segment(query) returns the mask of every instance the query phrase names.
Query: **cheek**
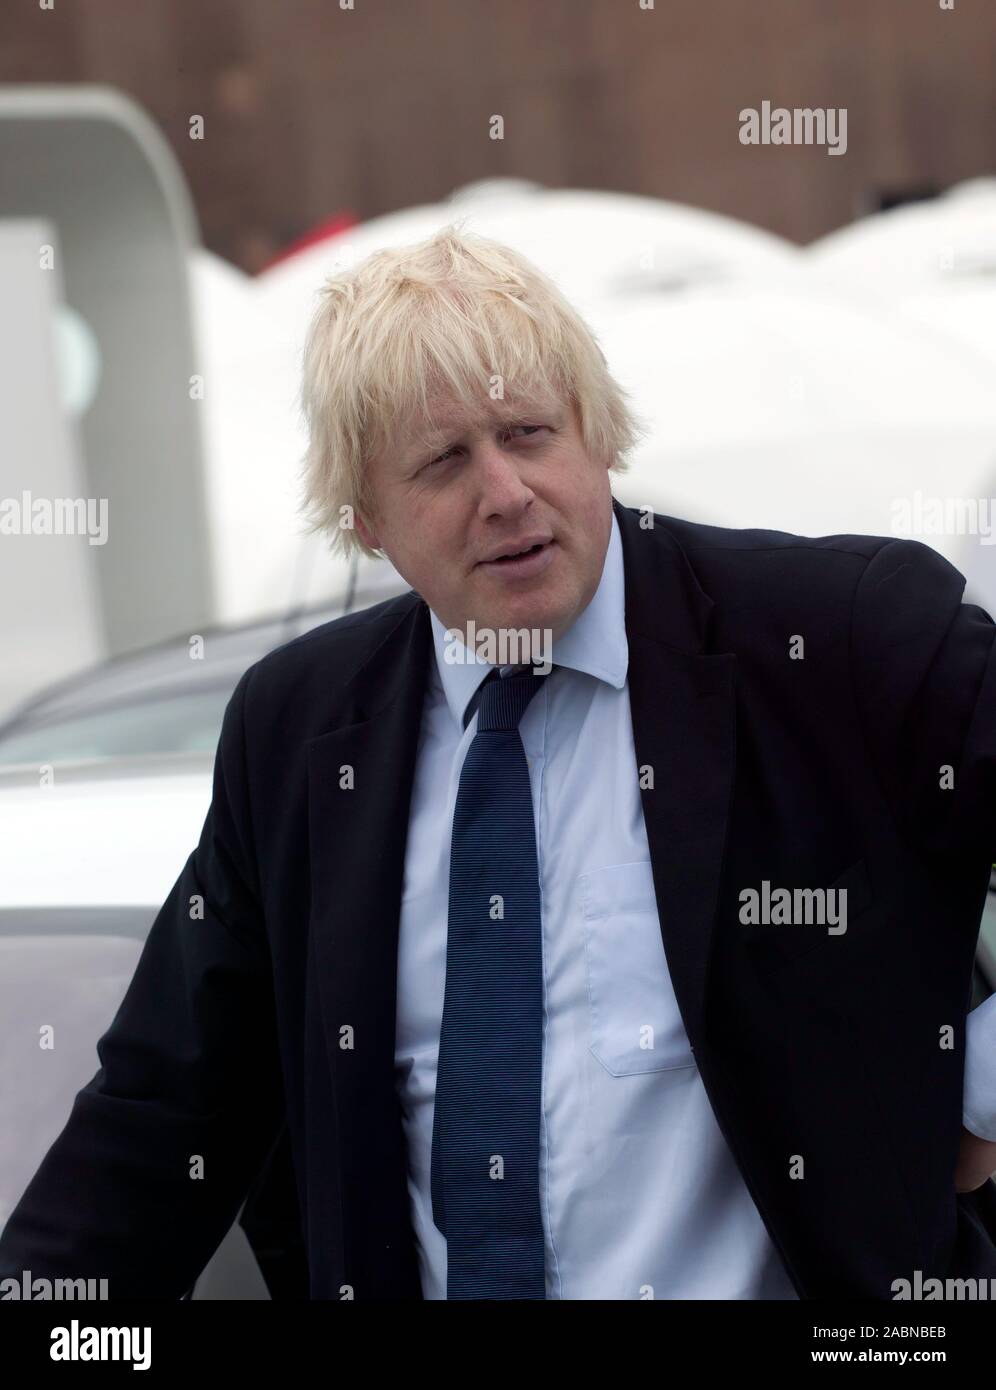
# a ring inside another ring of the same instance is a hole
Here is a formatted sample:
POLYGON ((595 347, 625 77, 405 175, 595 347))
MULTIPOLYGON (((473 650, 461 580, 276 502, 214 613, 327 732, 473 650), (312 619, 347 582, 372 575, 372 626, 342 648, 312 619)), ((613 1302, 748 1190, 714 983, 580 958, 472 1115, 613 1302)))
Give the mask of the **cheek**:
POLYGON ((438 592, 443 592, 466 581, 459 564, 459 550, 453 545, 453 531, 449 527, 438 524, 438 519, 416 518, 413 513, 410 528, 405 537, 403 546, 410 569, 418 574, 422 583, 438 592))

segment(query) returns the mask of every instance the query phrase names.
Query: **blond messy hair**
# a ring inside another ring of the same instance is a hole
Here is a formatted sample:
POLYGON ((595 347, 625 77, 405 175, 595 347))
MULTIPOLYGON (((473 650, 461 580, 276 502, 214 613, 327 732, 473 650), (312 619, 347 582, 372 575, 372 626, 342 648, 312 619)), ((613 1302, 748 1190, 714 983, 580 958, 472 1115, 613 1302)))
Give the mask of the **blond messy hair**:
POLYGON ((348 557, 355 550, 377 558, 352 526, 352 515, 376 516, 369 487, 368 460, 412 444, 433 428, 433 411, 441 400, 453 401, 470 418, 510 418, 517 407, 563 402, 574 406, 586 452, 618 472, 628 467, 624 457, 645 431, 610 372, 593 333, 553 283, 516 250, 451 224, 417 245, 376 251, 355 267, 327 277, 305 340, 300 401, 309 435, 302 474, 307 533, 327 532, 332 547, 348 557))

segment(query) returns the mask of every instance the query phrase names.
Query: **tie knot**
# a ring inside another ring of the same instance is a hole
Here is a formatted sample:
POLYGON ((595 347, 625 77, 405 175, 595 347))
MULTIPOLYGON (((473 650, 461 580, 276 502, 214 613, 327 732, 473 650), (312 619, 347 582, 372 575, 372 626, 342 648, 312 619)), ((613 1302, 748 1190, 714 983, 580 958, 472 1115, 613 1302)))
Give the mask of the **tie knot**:
POLYGON ((467 710, 464 721, 464 728, 472 718, 476 702, 479 709, 477 732, 517 729, 523 714, 545 678, 550 672, 538 672, 531 664, 512 667, 504 676, 495 667, 480 685, 467 710))

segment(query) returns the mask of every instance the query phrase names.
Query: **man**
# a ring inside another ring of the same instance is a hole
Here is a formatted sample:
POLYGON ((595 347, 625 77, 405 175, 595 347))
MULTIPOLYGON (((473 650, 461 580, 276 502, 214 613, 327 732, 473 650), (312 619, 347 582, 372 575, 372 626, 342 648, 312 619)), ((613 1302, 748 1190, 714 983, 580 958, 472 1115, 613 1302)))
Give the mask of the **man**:
POLYGON ((416 248, 380 253, 329 283, 306 342, 303 401, 311 430, 305 485, 313 521, 343 546, 385 553, 412 587, 404 596, 326 625, 268 655, 243 674, 226 712, 204 833, 156 920, 127 996, 98 1049, 101 1062, 0 1239, 0 1271, 107 1277, 113 1296, 181 1297, 211 1254, 281 1133, 288 1138, 313 1298, 893 1298, 899 1280, 996 1276, 989 1175, 996 1167, 996 1000, 966 1016, 979 918, 996 844, 996 626, 961 597, 963 578, 927 546, 888 538, 725 530, 620 507, 608 486, 638 430, 590 332, 549 282, 507 247, 447 230, 416 248))

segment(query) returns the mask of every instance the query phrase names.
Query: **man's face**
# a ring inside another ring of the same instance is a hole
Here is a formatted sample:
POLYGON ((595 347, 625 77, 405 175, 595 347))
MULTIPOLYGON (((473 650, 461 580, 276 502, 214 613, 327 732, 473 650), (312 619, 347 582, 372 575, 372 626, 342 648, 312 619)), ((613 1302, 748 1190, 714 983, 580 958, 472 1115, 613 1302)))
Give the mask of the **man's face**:
POLYGON ((447 627, 466 632, 470 618, 479 629, 539 629, 557 638, 590 603, 601 577, 611 525, 611 498, 607 462, 592 460, 584 449, 574 409, 566 404, 511 413, 503 402, 488 402, 478 419, 468 420, 446 403, 436 403, 428 446, 422 442, 426 429, 412 430, 391 457, 379 457, 370 463, 371 516, 356 516, 357 531, 368 546, 380 548, 447 627), (526 558, 503 560, 495 558, 537 543, 539 548, 526 558))

